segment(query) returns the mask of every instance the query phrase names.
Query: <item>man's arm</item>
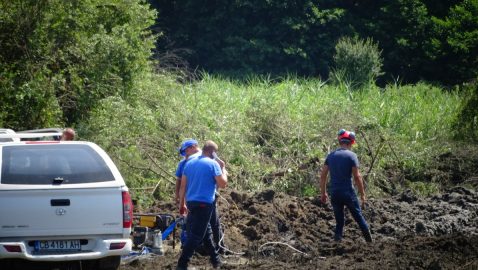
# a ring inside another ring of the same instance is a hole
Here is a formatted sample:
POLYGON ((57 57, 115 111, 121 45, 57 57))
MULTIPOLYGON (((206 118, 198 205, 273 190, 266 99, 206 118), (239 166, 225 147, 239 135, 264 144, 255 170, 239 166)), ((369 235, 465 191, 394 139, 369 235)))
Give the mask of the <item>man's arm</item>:
POLYGON ((326 203, 328 198, 328 196, 326 192, 326 188, 327 178, 329 170, 328 165, 323 165, 321 172, 320 179, 320 185, 321 197, 321 201, 322 203, 326 203))
POLYGON ((218 176, 215 176, 215 178, 216 184, 218 188, 225 188, 227 185, 228 179, 227 175, 228 175, 227 169, 226 171, 225 167, 222 167, 221 170, 222 170, 222 174, 218 176))
POLYGON ((180 213, 181 215, 186 214, 187 207, 186 209, 185 195, 187 182, 187 177, 184 175, 183 175, 180 182, 179 197, 179 205, 180 213))
POLYGON ((225 188, 227 185, 227 181, 228 181, 227 177, 227 173, 223 173, 222 175, 216 176, 215 177, 216 184, 218 188, 225 188))
POLYGON ((216 184, 217 188, 225 188, 227 185, 228 179, 227 174, 228 176, 228 173, 225 167, 225 162, 219 159, 219 158, 215 158, 213 162, 213 170, 215 175, 214 177, 216 184), (219 175, 217 174, 222 173, 219 175))
POLYGON ((179 195, 181 184, 181 178, 179 177, 176 178, 175 191, 175 201, 176 205, 179 205, 180 200, 179 195))
POLYGON ((355 184, 360 194, 361 201, 362 203, 362 208, 365 203, 366 200, 365 191, 361 174, 360 173, 359 168, 354 166, 353 168, 352 166, 352 172, 355 184))

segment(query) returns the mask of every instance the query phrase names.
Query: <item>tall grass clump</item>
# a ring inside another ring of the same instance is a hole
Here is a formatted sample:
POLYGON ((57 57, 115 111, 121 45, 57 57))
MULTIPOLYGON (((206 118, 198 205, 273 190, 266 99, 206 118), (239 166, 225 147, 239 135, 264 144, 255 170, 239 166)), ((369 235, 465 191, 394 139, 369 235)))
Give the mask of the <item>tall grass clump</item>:
POLYGON ((454 134, 456 138, 462 141, 467 141, 469 142, 478 140, 478 79, 473 83, 470 84, 465 87, 464 92, 466 97, 463 101, 460 110, 460 112, 456 119, 454 126, 454 134))
POLYGON ((390 85, 383 89, 374 87, 363 93, 359 100, 358 104, 366 122, 376 124, 390 132, 394 137, 399 136, 404 140, 413 144, 419 141, 447 141, 451 139, 453 134, 451 132, 453 122, 457 115, 461 98, 457 93, 447 92, 438 87, 423 83, 413 85, 408 85, 402 86, 394 85, 390 85))
POLYGON ((423 83, 415 85, 390 85, 383 89, 372 87, 360 94, 357 104, 362 115, 362 124, 359 128, 362 136, 367 136, 369 145, 362 152, 367 154, 362 156, 371 163, 375 157, 375 173, 384 173, 381 178, 379 185, 386 189, 396 189, 398 184, 403 184, 409 181, 429 181, 433 178, 428 172, 438 169, 437 157, 444 153, 449 152, 453 145, 452 141, 453 135, 453 124, 458 112, 461 98, 459 94, 454 92, 448 92, 438 87, 423 83))

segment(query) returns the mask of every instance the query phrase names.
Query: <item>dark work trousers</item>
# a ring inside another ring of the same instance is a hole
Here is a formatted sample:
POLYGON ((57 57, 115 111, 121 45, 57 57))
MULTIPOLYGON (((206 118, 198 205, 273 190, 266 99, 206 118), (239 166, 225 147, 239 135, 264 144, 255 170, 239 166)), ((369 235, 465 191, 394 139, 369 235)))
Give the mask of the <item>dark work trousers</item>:
POLYGON ((336 221, 336 226, 334 240, 339 241, 343 238, 343 230, 345 221, 344 212, 344 207, 348 208, 353 218, 358 224, 362 232, 367 232, 369 228, 364 218, 356 195, 354 189, 350 189, 346 190, 335 190, 330 192, 331 198, 331 203, 333 208, 334 214, 336 221))
POLYGON ((210 224, 212 231, 214 243, 216 247, 216 252, 220 253, 224 252, 222 246, 224 246, 222 242, 221 244, 220 242, 223 236, 223 234, 219 218, 219 215, 216 202, 218 200, 215 200, 213 205, 213 209, 210 221, 210 224))
POLYGON ((219 264, 219 257, 213 243, 211 228, 209 224, 212 213, 214 209, 214 204, 192 201, 187 203, 188 210, 189 212, 187 218, 187 238, 180 257, 178 261, 178 267, 182 268, 186 268, 197 247, 203 242, 210 255, 211 264, 215 265, 219 264))

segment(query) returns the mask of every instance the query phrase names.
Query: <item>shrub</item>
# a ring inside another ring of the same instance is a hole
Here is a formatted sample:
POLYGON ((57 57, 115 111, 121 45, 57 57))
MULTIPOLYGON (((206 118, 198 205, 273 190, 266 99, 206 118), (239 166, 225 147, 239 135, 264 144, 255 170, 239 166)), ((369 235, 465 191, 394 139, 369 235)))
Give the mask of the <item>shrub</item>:
POLYGON ((145 72, 149 72, 149 61, 155 38, 148 29, 153 23, 156 14, 142 0, 105 2, 100 0, 80 1, 42 0, 44 1, 0 1, 0 97, 0 103, 8 115, 0 115, 5 126, 24 129, 66 124, 76 124, 81 120, 86 119, 91 109, 103 98, 117 95, 127 99, 135 94, 136 85, 145 72))
POLYGON ((358 38, 342 37, 337 43, 335 48, 336 52, 334 56, 335 68, 331 77, 337 82, 344 83, 353 89, 361 88, 370 83, 375 82, 376 78, 382 74, 381 69, 382 65, 381 52, 378 47, 378 45, 368 38, 364 40, 358 38))

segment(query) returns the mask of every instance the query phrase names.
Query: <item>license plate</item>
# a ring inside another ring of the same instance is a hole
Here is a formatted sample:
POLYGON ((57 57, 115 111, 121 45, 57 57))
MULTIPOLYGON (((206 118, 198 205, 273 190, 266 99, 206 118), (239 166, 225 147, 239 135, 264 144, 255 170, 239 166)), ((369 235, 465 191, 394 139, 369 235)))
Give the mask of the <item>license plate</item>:
POLYGON ((39 251, 40 250, 81 250, 81 247, 80 240, 46 240, 44 241, 36 241, 35 244, 35 250, 39 251))

